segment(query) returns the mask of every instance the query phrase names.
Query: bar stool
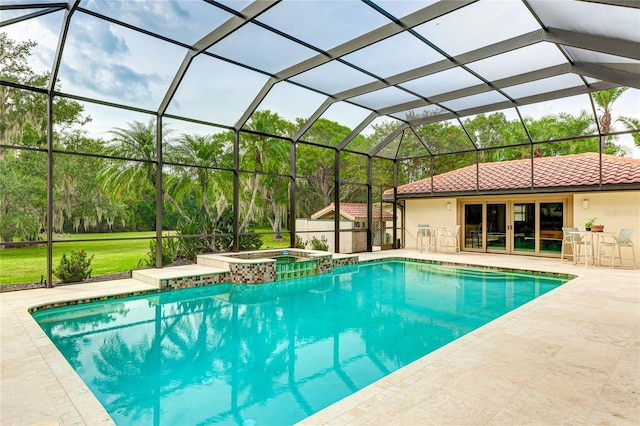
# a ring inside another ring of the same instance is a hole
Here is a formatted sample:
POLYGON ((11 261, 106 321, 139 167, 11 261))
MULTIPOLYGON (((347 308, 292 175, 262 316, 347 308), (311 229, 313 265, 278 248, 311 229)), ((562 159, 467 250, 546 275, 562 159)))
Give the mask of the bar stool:
POLYGON ((447 248, 451 248, 453 253, 457 253, 460 252, 460 244, 458 235, 461 225, 457 225, 452 229, 443 229, 440 237, 441 239, 440 248, 442 252, 445 252, 447 248))
POLYGON ((576 249, 575 244, 580 243, 581 237, 575 232, 578 232, 578 228, 572 227, 562 227, 563 235, 563 240, 561 250, 561 261, 565 261, 565 257, 571 257, 574 264, 577 262, 576 257, 576 249), (571 246, 571 254, 565 253, 565 247, 571 246))
POLYGON ((436 248, 435 230, 430 228, 428 224, 418 224, 417 241, 417 249, 421 252, 431 250, 435 251, 437 247, 436 248))
POLYGON ((633 267, 635 269, 637 265, 636 264, 635 251, 631 237, 634 231, 633 229, 621 229, 617 236, 609 235, 602 235, 599 245, 598 255, 598 259, 601 265, 603 260, 608 260, 608 266, 613 268, 617 258, 621 267, 622 265, 622 259, 621 248, 631 248, 632 253, 633 267))

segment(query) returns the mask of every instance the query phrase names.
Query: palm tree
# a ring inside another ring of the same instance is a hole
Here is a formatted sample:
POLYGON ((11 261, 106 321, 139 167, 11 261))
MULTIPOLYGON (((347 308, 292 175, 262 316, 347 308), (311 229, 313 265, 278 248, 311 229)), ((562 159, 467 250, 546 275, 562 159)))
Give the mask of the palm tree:
MULTIPOLYGON (((167 181, 167 186, 174 195, 183 199, 193 197, 198 205, 202 207, 204 214, 197 214, 193 221, 187 228, 179 226, 180 232, 193 233, 204 235, 213 232, 213 223, 217 221, 232 197, 232 181, 230 172, 215 170, 215 168, 233 168, 233 156, 230 150, 232 137, 228 134, 206 135, 193 135, 183 134, 172 149, 168 160, 180 164, 195 165, 195 167, 176 167, 175 171, 167 181)), ((216 246, 215 237, 207 238, 203 237, 199 239, 209 250, 214 251, 216 246)))
MULTIPOLYGON (((157 173, 159 172, 156 163, 157 158, 156 145, 156 123, 154 118, 146 124, 136 121, 128 124, 128 128, 116 128, 110 132, 113 137, 110 143, 105 150, 108 155, 119 158, 108 162, 107 166, 99 173, 99 178, 102 182, 104 190, 113 197, 129 192, 135 194, 144 195, 145 191, 155 187, 157 173), (123 161, 119 159, 132 159, 129 161, 123 161)), ((163 196, 187 222, 193 221, 163 187, 163 196)), ((162 137, 169 156, 171 147, 169 136, 171 132, 163 125, 162 137)))
POLYGON ((175 189, 175 194, 194 194, 197 202, 202 205, 208 217, 213 217, 214 212, 211 200, 215 200, 218 214, 227 206, 231 192, 232 179, 224 179, 224 174, 211 168, 231 168, 233 159, 230 151, 229 135, 194 135, 182 134, 175 146, 171 151, 171 160, 177 163, 204 166, 198 167, 184 168, 183 172, 175 175, 169 186, 175 189))
POLYGON ((612 118, 611 113, 613 104, 629 87, 618 87, 592 93, 592 98, 599 108, 601 115, 599 118, 600 130, 602 135, 600 138, 600 149, 604 151, 607 135, 611 130, 611 126, 612 118))
POLYGON ((633 117, 621 117, 616 121, 620 121, 627 129, 633 131, 637 132, 630 135, 633 137, 636 147, 640 148, 640 119, 633 117))
MULTIPOLYGON (((279 173, 284 172, 284 167, 288 165, 289 154, 288 145, 281 140, 258 135, 247 134, 243 136, 243 151, 241 167, 245 170, 251 170, 257 172, 246 183, 247 189, 251 189, 251 195, 244 219, 238 232, 244 232, 248 226, 250 221, 254 219, 254 211, 256 207, 257 196, 261 190, 264 199, 271 201, 274 216, 271 222, 277 238, 283 214, 282 209, 277 206, 275 194, 277 185, 265 185, 261 183, 261 173, 275 170, 279 173)), ((245 126, 246 129, 266 134, 284 136, 291 130, 289 124, 276 113, 267 110, 255 112, 245 126)))

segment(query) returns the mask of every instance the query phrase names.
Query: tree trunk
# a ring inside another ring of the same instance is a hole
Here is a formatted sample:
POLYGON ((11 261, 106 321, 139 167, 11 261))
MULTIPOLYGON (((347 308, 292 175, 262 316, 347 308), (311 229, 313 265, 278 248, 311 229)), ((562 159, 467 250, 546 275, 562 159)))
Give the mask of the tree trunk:
POLYGON ((274 199, 271 199, 271 203, 273 212, 274 212, 274 216, 273 221, 271 218, 267 218, 271 224, 274 235, 274 240, 282 240, 282 226, 281 228, 282 220, 282 208, 278 205, 274 199))
POLYGON ((163 195, 164 199, 168 201, 176 210, 179 214, 181 216, 189 223, 191 223, 192 219, 188 216, 186 214, 180 207, 177 203, 167 192, 163 191, 163 195))
POLYGON ((252 194, 248 210, 242 223, 238 231, 240 233, 244 232, 248 226, 248 224, 251 218, 252 217, 258 190, 259 188, 260 176, 258 173, 255 177, 252 194))
MULTIPOLYGON (((611 115, 609 111, 605 109, 602 116, 601 121, 601 129, 600 129, 602 133, 607 133, 610 131, 611 125, 611 115)), ((601 136, 600 139, 600 146, 601 152, 604 152, 606 141, 606 136, 601 136)))
POLYGON ((211 217, 211 214, 208 196, 206 188, 206 186, 203 190, 203 205, 208 219, 212 218, 211 217))
POLYGON ((323 202, 323 204, 322 209, 330 204, 329 198, 330 200, 330 192, 329 181, 327 180, 321 180, 320 183, 320 187, 322 194, 323 202))

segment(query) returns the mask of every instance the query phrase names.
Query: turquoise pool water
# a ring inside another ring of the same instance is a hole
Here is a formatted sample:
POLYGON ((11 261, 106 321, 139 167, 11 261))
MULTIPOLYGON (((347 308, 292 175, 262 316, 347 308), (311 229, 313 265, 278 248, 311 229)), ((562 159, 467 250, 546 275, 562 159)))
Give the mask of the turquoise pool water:
POLYGON ((334 269, 334 273, 258 285, 223 285, 177 291, 39 311, 32 315, 107 410, 118 425, 202 425, 206 424, 257 425, 290 425, 310 415, 515 308, 559 286, 567 279, 549 276, 439 266, 407 261, 384 261, 334 269))

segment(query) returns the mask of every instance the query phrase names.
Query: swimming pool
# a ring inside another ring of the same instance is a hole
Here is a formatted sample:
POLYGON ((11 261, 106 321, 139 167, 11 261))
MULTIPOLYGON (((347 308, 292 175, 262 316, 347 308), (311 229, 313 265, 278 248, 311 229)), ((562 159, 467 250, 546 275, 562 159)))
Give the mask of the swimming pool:
POLYGON ((118 424, 205 424, 212 423, 269 425, 292 424, 381 378, 455 339, 565 282, 567 278, 435 265, 401 261, 384 261, 334 269, 334 273, 259 285, 219 285, 40 311, 32 314, 118 424))

